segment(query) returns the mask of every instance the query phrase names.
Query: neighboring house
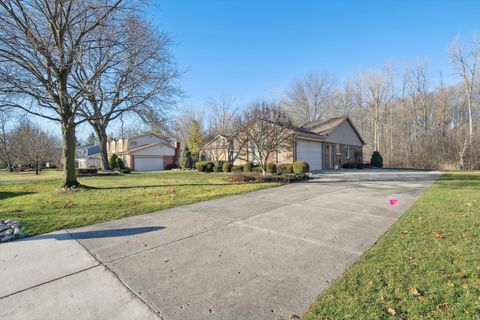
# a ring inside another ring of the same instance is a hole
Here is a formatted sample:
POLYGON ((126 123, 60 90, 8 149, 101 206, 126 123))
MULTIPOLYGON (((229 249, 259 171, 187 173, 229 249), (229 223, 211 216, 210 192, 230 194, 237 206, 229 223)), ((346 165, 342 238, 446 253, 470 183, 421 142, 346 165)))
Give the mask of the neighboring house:
POLYGON ((75 151, 75 164, 76 168, 84 168, 82 169, 91 168, 102 168, 100 153, 100 146, 78 146, 75 151))
POLYGON ((109 157, 114 153, 124 161, 126 167, 136 171, 151 171, 164 170, 169 165, 176 164, 178 165, 180 150, 180 145, 178 142, 173 144, 153 134, 147 133, 148 134, 139 135, 126 138, 114 139, 110 140, 107 145, 109 157))
MULTIPOLYGON (((337 117, 326 120, 312 123, 296 129, 292 136, 292 141, 290 147, 283 150, 277 150, 271 157, 268 162, 277 164, 302 160, 308 162, 312 171, 327 169, 341 168, 342 164, 349 162, 361 162, 363 149, 365 142, 349 117, 337 117)), ((230 136, 225 136, 219 135, 201 148, 201 159, 215 161, 226 161, 236 164, 243 164, 252 160, 251 153, 248 144, 239 145, 237 135, 242 133, 237 132, 230 136)))

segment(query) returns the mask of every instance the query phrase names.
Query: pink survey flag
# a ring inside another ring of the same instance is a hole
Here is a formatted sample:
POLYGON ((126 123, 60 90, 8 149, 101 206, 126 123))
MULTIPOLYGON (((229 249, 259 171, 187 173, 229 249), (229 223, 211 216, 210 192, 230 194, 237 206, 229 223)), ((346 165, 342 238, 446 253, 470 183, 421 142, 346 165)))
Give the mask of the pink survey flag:
POLYGON ((391 198, 390 200, 389 198, 389 203, 391 206, 395 206, 399 204, 399 200, 395 198, 391 198))

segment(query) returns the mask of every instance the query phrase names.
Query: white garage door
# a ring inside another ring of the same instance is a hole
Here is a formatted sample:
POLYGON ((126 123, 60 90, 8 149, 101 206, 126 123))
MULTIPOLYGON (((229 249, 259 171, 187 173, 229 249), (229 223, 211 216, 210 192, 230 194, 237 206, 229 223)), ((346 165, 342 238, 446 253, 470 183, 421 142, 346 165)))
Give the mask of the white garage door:
POLYGON ((297 156, 297 160, 301 160, 306 161, 309 165, 311 171, 318 170, 322 170, 322 143, 313 141, 303 140, 297 140, 296 151, 297 156))
POLYGON ((159 157, 135 157, 135 171, 154 171, 163 170, 164 168, 163 158, 159 157))

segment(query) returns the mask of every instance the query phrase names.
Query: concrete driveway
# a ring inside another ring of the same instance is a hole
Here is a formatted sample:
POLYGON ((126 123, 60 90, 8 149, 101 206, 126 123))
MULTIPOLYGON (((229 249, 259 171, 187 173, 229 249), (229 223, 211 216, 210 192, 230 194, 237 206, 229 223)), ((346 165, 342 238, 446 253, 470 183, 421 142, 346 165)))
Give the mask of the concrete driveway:
POLYGON ((321 293, 399 218, 439 176, 439 172, 380 170, 324 172, 307 182, 208 201, 72 230, 61 231, 0 245, 0 318, 11 319, 183 319, 287 319, 302 315, 321 293), (399 206, 389 206, 389 198, 399 198, 399 206))

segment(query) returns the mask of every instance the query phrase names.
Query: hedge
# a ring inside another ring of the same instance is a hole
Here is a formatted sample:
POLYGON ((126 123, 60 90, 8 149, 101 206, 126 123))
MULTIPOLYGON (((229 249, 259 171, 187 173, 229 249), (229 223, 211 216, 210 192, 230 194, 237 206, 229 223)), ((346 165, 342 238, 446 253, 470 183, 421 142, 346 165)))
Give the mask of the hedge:
POLYGON ((276 166, 276 170, 278 174, 288 174, 293 173, 293 163, 284 163, 276 166))
POLYGON ((98 169, 96 168, 76 168, 76 173, 79 174, 94 174, 98 172, 98 169))
POLYGON ((267 173, 273 174, 277 172, 277 167, 275 163, 268 163, 266 169, 267 173))
POLYGON ((243 172, 244 170, 244 166, 242 165, 233 165, 231 169, 231 172, 243 172))

